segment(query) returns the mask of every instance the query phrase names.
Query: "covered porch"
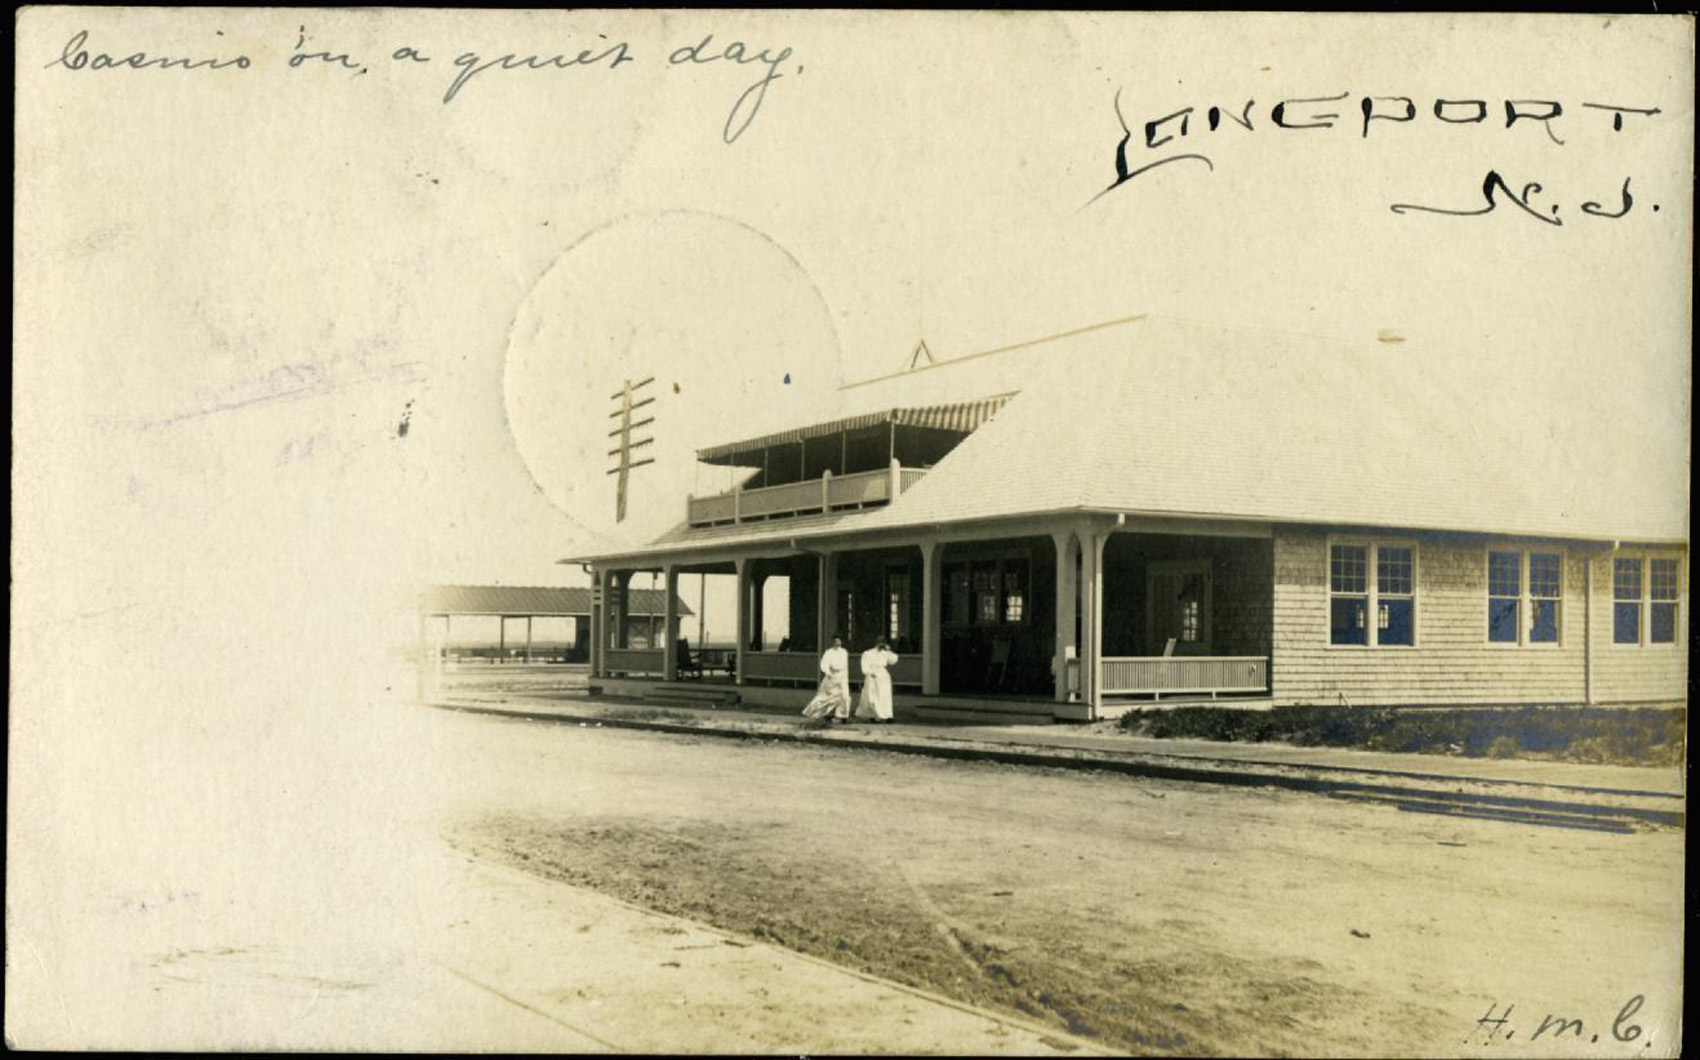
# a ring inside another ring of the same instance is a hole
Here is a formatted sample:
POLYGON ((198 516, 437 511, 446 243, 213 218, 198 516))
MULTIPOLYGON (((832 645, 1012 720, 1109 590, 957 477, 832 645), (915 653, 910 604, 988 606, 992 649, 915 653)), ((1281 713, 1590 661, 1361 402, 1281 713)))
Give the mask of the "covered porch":
POLYGON ((683 681, 721 682, 749 701, 801 705, 818 680, 819 655, 836 635, 850 652, 852 684, 862 681, 859 654, 883 636, 901 658, 892 673, 898 709, 919 716, 956 712, 1031 720, 1092 720, 1114 716, 1141 702, 1199 700, 1259 704, 1269 697, 1274 562, 1267 526, 1167 519, 1135 520, 1123 515, 931 529, 923 534, 892 532, 764 544, 713 557, 687 554, 594 564, 592 684, 620 693, 683 681), (693 673, 674 612, 663 616, 663 634, 652 648, 615 643, 626 593, 634 575, 654 571, 663 582, 662 599, 674 600, 680 575, 710 568, 733 577, 735 646, 729 649, 723 679, 693 673))

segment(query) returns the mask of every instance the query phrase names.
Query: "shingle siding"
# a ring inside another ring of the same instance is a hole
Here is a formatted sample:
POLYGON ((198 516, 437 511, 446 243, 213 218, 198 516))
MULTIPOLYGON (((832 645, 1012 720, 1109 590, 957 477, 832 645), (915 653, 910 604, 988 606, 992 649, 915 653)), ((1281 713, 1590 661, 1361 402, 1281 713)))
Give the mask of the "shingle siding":
MULTIPOLYGON (((1595 558, 1593 566, 1594 600, 1593 632, 1596 699, 1602 702, 1630 702, 1685 698, 1687 683, 1688 605, 1686 555, 1679 565, 1681 593, 1678 603, 1678 621, 1675 641, 1670 644, 1619 645, 1613 642, 1613 593, 1611 553, 1595 558)), ((1624 554, 1669 556, 1677 554, 1667 550, 1624 554)))
MULTIPOLYGON (((1276 703, 1348 703, 1362 705, 1477 703, 1581 703, 1586 697, 1584 553, 1567 551, 1557 545, 1501 545, 1565 552, 1561 642, 1553 646, 1513 646, 1489 643, 1487 623, 1487 540, 1456 535, 1369 535, 1369 541, 1416 542, 1416 645, 1409 647, 1343 647, 1330 645, 1328 575, 1330 533, 1323 529, 1277 529, 1274 538, 1274 568, 1272 692, 1276 703)), ((1610 560, 1593 560, 1594 700, 1598 702, 1681 699, 1685 693, 1687 598, 1680 600, 1679 645, 1638 647, 1612 645, 1610 560)))

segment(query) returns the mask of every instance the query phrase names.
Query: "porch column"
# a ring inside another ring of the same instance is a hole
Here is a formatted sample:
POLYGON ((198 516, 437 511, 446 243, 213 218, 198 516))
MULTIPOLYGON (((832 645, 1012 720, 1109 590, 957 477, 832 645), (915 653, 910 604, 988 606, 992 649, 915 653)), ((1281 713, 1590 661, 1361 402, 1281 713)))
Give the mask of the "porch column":
POLYGON ((497 659, 498 664, 506 662, 505 637, 506 621, 508 616, 502 614, 499 618, 499 653, 497 659))
POLYGON ((922 666, 922 690, 925 695, 939 695, 942 654, 942 544, 937 541, 927 541, 920 544, 923 562, 922 591, 923 595, 922 666))
POLYGON ((532 663, 533 641, 533 616, 526 615, 526 642, 524 658, 527 664, 532 663))
POLYGON ((1095 720, 1100 701, 1102 641, 1102 554, 1106 535, 1089 526, 1082 532, 1082 638, 1082 669, 1081 688, 1083 701, 1089 705, 1091 718, 1095 720))
POLYGON ((821 554, 819 563, 818 648, 823 654, 830 646, 831 637, 835 634, 837 585, 836 580, 836 554, 829 551, 821 554))
POLYGON ((765 607, 764 600, 766 575, 752 568, 749 573, 750 585, 750 626, 749 637, 756 645, 756 651, 765 650, 765 607))
POLYGON ((592 602, 588 617, 589 632, 587 637, 589 674, 593 678, 602 676, 601 655, 606 620, 604 616, 606 587, 606 576, 602 570, 593 567, 591 572, 592 584, 592 602))
POLYGON ((1054 697, 1057 702, 1067 702, 1069 695, 1069 659, 1077 655, 1075 618, 1078 602, 1077 570, 1073 554, 1074 536, 1072 531, 1065 530, 1052 533, 1056 562, 1055 612, 1055 648, 1053 664, 1055 682, 1054 697))
POLYGON ((663 588, 664 595, 662 624, 660 635, 662 643, 663 679, 667 681, 677 681, 678 658, 677 653, 678 640, 677 635, 677 568, 669 563, 664 568, 663 588))
POLYGON ((613 574, 616 590, 613 602, 613 614, 610 626, 611 639, 609 647, 617 649, 628 648, 629 622, 629 591, 632 572, 620 571, 613 574))
POLYGON ((734 561, 736 586, 735 611, 735 637, 734 674, 735 684, 744 685, 746 668, 745 656, 751 635, 749 627, 751 591, 748 560, 740 558, 734 561))

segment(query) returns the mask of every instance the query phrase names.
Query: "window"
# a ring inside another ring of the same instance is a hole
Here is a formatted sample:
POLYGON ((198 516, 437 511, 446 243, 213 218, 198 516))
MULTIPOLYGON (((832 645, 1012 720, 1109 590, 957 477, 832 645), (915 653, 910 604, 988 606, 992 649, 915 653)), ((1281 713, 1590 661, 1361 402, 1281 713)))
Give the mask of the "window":
POLYGON ((1613 560, 1613 641, 1618 644, 1672 644, 1676 642, 1679 623, 1680 582, 1679 559, 1675 557, 1619 557, 1613 560))
POLYGON ((1415 547, 1407 544, 1336 543, 1330 546, 1329 586, 1330 604, 1330 643, 1334 645, 1375 646, 1413 646, 1415 642, 1415 547))
POLYGON ((1414 550, 1409 547, 1380 546, 1377 550, 1377 643, 1385 645, 1412 645, 1414 641, 1414 550))
POLYGON ((987 555, 982 553, 945 566, 945 622, 952 627, 1022 625, 1031 621, 1031 558, 1024 554, 987 555))
POLYGON ((1004 622, 1011 624, 1019 624, 1026 621, 1027 565, 1018 561, 1006 561, 1003 568, 1004 622))
POLYGON ((1330 570, 1331 644, 1367 645, 1367 546, 1351 545, 1336 545, 1331 548, 1330 570))
POLYGON ((1516 644, 1519 638, 1522 591, 1522 553, 1496 551, 1489 553, 1488 588, 1488 625, 1490 642, 1516 644))
POLYGON ((1178 610, 1176 626, 1178 631, 1178 642, 1190 644, 1198 644, 1202 636, 1202 604, 1205 593, 1205 580, 1203 574, 1191 573, 1184 576, 1182 590, 1177 602, 1178 610))
POLYGON ((1653 643, 1674 643, 1676 638, 1678 595, 1677 559, 1671 558, 1654 558, 1649 561, 1650 605, 1649 640, 1653 643))
POLYGON ((1562 557, 1555 553, 1533 553, 1528 554, 1528 584, 1530 603, 1529 643, 1555 643, 1559 641, 1560 619, 1562 604, 1562 557))
POLYGON ((1488 638, 1490 643, 1517 644, 1555 644, 1559 642, 1562 623, 1563 557, 1560 553, 1495 550, 1488 553, 1488 638))
POLYGON ((896 643, 907 636, 909 623, 909 576, 906 570, 888 571, 886 578, 886 596, 887 600, 886 635, 891 642, 896 643))
POLYGON ((1614 619, 1614 642, 1620 644, 1640 644, 1642 584, 1642 558, 1619 557, 1614 559, 1613 571, 1614 619))
POLYGON ((1000 582, 998 568, 995 563, 975 565, 973 586, 975 602, 974 615, 975 624, 996 624, 1000 621, 1001 613, 1000 582))
POLYGON ((839 601, 838 607, 839 629, 837 633, 847 648, 858 643, 856 631, 856 604, 854 590, 850 588, 841 588, 838 593, 839 601))

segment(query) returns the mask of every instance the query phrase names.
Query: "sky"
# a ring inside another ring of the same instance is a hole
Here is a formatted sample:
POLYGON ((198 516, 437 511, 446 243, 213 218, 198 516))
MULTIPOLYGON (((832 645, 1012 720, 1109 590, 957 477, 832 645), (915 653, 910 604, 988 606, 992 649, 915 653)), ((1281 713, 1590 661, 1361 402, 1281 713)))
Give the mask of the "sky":
POLYGON ((852 410, 845 382, 900 369, 921 339, 940 360, 1144 312, 1221 327, 1358 342, 1389 333, 1445 387, 1467 370, 1506 418, 1556 406, 1624 465, 1686 463, 1689 432, 1692 24, 1664 18, 791 14, 576 12, 495 19, 456 11, 321 13, 103 11, 96 17, 37 8, 20 26, 21 53, 48 57, 20 86, 16 398, 17 604, 44 629, 77 630, 93 616, 130 615, 122 650, 145 656, 198 636, 235 661, 262 644, 309 653, 369 647, 372 614, 404 615, 419 583, 583 584, 562 558, 663 531, 683 513, 684 495, 727 486, 689 458, 695 448, 852 410), (632 518, 613 524, 606 450, 611 395, 628 379, 651 376, 656 463, 632 472, 632 518), (254 57, 247 70, 74 70, 62 60, 79 27, 85 48, 254 57), (551 54, 603 33, 637 57, 617 70, 484 68, 443 101, 455 74, 506 54, 551 54), (285 62, 299 35, 372 63, 366 75, 285 62), (727 143, 731 106, 774 72, 747 127, 727 143), (1494 211, 1467 217, 1392 206, 1479 210, 1488 171, 1504 179, 1494 211), (668 53, 707 34, 715 45, 673 65, 668 53), (388 59, 404 43, 433 62, 388 59))

